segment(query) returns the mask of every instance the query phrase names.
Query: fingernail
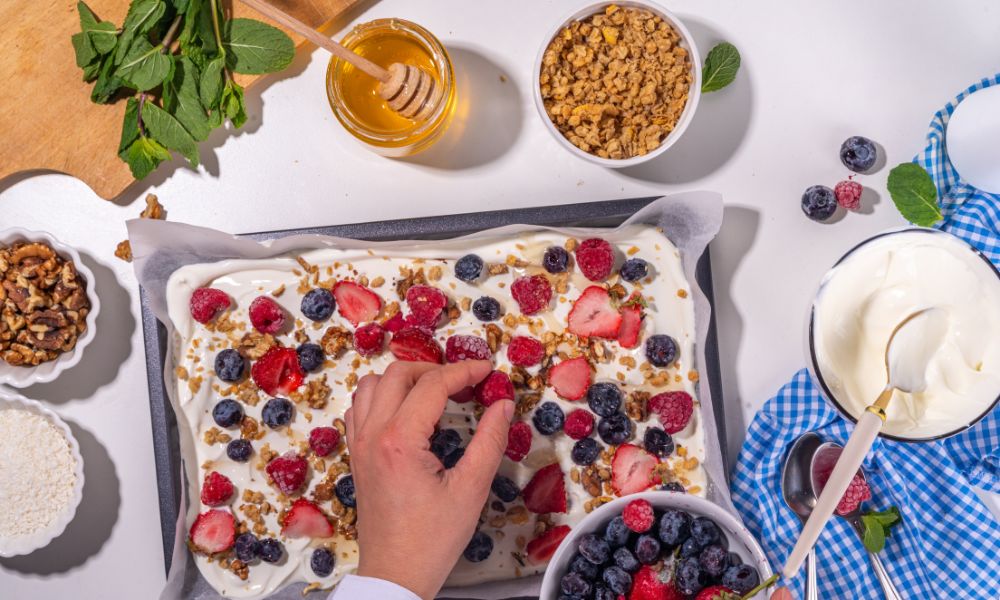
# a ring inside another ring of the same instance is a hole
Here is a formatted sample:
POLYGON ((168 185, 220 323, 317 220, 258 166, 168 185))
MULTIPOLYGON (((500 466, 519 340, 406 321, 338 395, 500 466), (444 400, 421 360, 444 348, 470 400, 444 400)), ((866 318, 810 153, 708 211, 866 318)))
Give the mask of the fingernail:
POLYGON ((504 405, 503 409, 505 415, 508 420, 512 420, 515 410, 515 405, 513 401, 509 400, 503 400, 504 405))

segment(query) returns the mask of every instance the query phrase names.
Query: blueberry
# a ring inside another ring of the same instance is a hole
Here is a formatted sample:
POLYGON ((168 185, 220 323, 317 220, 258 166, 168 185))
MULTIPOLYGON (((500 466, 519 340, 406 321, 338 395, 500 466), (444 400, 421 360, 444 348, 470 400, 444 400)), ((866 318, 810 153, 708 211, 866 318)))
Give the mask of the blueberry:
POLYGON ((613 560, 616 565, 629 573, 633 574, 641 568, 641 563, 629 549, 624 547, 620 547, 615 550, 613 554, 613 560))
POLYGON ((844 141, 840 149, 840 158, 843 164, 849 169, 859 173, 863 173, 871 169, 874 165, 877 159, 877 149, 875 145, 871 140, 861 136, 853 136, 844 141))
POLYGON ((232 427, 238 424, 242 421, 244 414, 242 407, 237 401, 230 399, 224 399, 217 403, 213 409, 212 415, 215 423, 221 427, 226 428, 232 427))
POLYGON ((719 545, 710 545, 702 550, 698 558, 700 567, 704 571, 711 577, 719 577, 728 566, 728 552, 719 545))
POLYGON ((319 577, 326 577, 333 573, 335 561, 334 555, 327 548, 317 548, 312 553, 310 561, 310 565, 313 572, 319 577))
POLYGON ((267 426, 274 429, 287 425, 292 420, 293 406, 289 400, 282 398, 272 398, 267 401, 264 406, 262 412, 262 419, 267 426))
POLYGON ((635 555, 639 562, 647 565, 655 563, 660 558, 661 544, 657 538, 648 534, 643 534, 638 537, 635 543, 634 550, 635 555))
POLYGON ((467 545, 463 552, 463 556, 470 562, 481 562, 487 559, 493 551, 494 543, 491 537, 481 531, 476 531, 467 545))
POLYGON ((257 538, 251 533, 243 533, 236 538, 234 545, 235 556, 242 562, 247 563, 257 558, 260 553, 260 543, 257 538))
POLYGON ((722 584, 727 587, 740 594, 745 594, 757 586, 760 582, 759 573, 752 567, 745 564, 738 565, 729 567, 722 575, 722 584))
POLYGON ((635 282, 648 276, 648 264, 645 260, 638 258, 631 258, 624 262, 620 270, 621 278, 629 282, 635 282))
POLYGON ((672 453, 674 449, 674 444, 670 435, 661 428, 657 427, 649 427, 644 434, 644 447, 650 453, 660 458, 664 458, 672 453))
POLYGON ((620 445, 629 439, 633 431, 633 427, 632 423, 624 413, 616 413, 608 417, 599 420, 597 429, 602 440, 606 443, 612 445, 620 445))
POLYGON ((460 258, 455 264, 454 271, 457 278, 466 282, 472 282, 479 278, 483 271, 484 263, 480 257, 474 254, 469 254, 460 258))
POLYGON ((430 439, 430 451, 440 460, 444 462, 445 458, 457 450, 461 443, 461 438, 459 433, 453 429, 440 429, 434 433, 430 439))
POLYGON ((667 367, 673 363, 677 358, 678 350, 677 342, 670 336, 662 334, 650 336, 645 345, 645 354, 650 363, 658 367, 667 367))
POLYGON ((336 305, 334 297, 330 291, 324 288, 315 288, 306 293, 303 297, 300 307, 301 311, 305 317, 313 321, 322 321, 327 319, 332 315, 336 305))
POLYGON ((520 491, 517 485, 511 479, 501 475, 496 475, 491 486, 492 491, 502 502, 513 502, 519 495, 520 491))
POLYGON ((543 258, 543 265, 547 272, 554 274, 567 271, 569 260, 569 254, 564 248, 557 246, 551 246, 545 250, 543 258))
POLYGON ((236 349, 225 349, 218 353, 215 359, 214 368, 217 376, 222 380, 226 382, 237 382, 242 378, 245 370, 246 362, 236 349))
POLYGON ((581 574, 574 572, 569 572, 562 577, 560 581, 560 589, 563 594, 571 596, 582 597, 587 597, 591 595, 592 589, 591 583, 586 580, 581 574))
POLYGON ((594 463, 600 454, 601 448, 598 442, 592 438, 587 437, 579 440, 575 442, 571 451, 571 457, 573 462, 581 466, 588 466, 594 463))
POLYGON ((743 562, 741 557, 737 553, 733 552, 728 552, 728 566, 738 566, 743 562))
POLYGON ((578 553, 570 562, 569 570, 572 572, 578 573, 589 581, 594 581, 599 574, 599 566, 591 562, 578 553))
POLYGON ((625 524, 622 516, 616 516, 607 525, 604 533, 604 537, 611 547, 620 547, 625 545, 629 541, 630 531, 625 524))
POLYGON ((304 343, 297 348, 297 352, 300 366, 305 372, 313 372, 321 368, 325 360, 325 356, 323 350, 318 344, 310 343, 304 343))
POLYGON ((696 557, 700 554, 702 547, 695 539, 689 537, 681 546, 679 553, 680 558, 696 557))
POLYGON ((227 444, 226 451, 228 457, 232 460, 238 462, 247 462, 252 454, 252 445, 250 441, 245 439, 234 439, 227 444))
POLYGON ((689 537, 692 518, 688 513, 676 509, 666 508, 660 518, 658 534, 661 541, 669 546, 676 546, 685 542, 689 537))
POLYGON ((675 587, 683 594, 691 596, 696 594, 702 589, 708 585, 709 581, 707 574, 702 571, 699 565, 697 558, 691 557, 682 559, 677 568, 675 575, 675 587))
POLYGON ((834 192, 831 188, 821 185, 815 185, 806 189, 801 198, 801 207, 806 216, 816 221, 825 221, 831 217, 836 211, 838 206, 834 192))
POLYGON ((600 565, 608 561, 611 551, 610 546, 607 541, 597 534, 589 533, 582 536, 578 542, 578 552, 585 558, 596 565, 600 565))
POLYGON ((617 384, 609 382, 599 382, 591 385, 587 392, 587 399, 588 405, 593 412, 599 416, 604 417, 608 417, 618 412, 623 400, 623 393, 617 384))
POLYGON ((269 563, 276 563, 281 560, 282 556, 284 553, 284 548, 281 542, 272 538, 266 538, 259 541, 259 554, 262 560, 269 563))
POLYGON ((356 508, 355 486, 352 475, 347 475, 337 480, 335 487, 335 492, 338 499, 345 507, 356 508))
POLYGON ((605 585, 602 583, 598 583, 594 585, 593 592, 593 600, 616 600, 618 596, 605 585))
POLYGON ((686 490, 683 485, 676 481, 672 481, 663 485, 660 489, 664 491, 674 492, 679 493, 686 493, 686 490))
POLYGON ((483 296, 478 299, 473 303, 472 310, 475 317, 482 322, 488 322, 497 320, 501 313, 501 308, 499 302, 494 298, 483 296))
POLYGON ((631 576, 624 570, 617 566, 610 566, 602 573, 602 579, 609 589, 614 593, 623 595, 628 594, 631 586, 632 580, 631 576))
POLYGON ((565 418, 563 411, 555 402, 547 401, 537 407, 533 416, 532 421, 536 429, 543 435, 551 435, 562 430, 564 424, 565 418))
POLYGON ((710 519, 706 517, 696 517, 691 524, 691 537, 703 548, 719 542, 722 536, 718 526, 710 519))
POLYGON ((452 469, 464 455, 466 449, 462 448, 458 448, 458 449, 446 456, 442 461, 442 463, 445 469, 452 469))

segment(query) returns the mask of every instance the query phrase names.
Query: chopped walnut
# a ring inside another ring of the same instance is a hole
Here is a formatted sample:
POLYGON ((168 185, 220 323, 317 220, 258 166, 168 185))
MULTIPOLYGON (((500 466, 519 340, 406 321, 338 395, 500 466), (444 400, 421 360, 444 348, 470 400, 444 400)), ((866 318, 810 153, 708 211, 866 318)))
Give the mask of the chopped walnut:
POLYGON ((322 338, 320 344, 323 349, 325 354, 333 358, 337 358, 353 345, 353 338, 350 331, 340 327, 332 326, 327 329, 322 338))
POLYGON ((126 262, 132 262, 133 258, 130 242, 129 240, 122 240, 117 246, 113 254, 118 258, 126 262))
POLYGON ((644 421, 649 417, 647 403, 650 396, 648 392, 636 390, 628 395, 625 405, 625 411, 629 418, 635 421, 640 422, 644 421))

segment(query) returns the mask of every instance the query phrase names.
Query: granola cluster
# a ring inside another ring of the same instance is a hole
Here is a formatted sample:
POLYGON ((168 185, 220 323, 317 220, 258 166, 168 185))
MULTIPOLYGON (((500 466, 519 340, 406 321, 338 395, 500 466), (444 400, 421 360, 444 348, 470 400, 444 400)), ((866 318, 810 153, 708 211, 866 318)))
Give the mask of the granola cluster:
POLYGON ((86 317, 90 309, 90 303, 86 293, 86 283, 77 272, 74 263, 63 259, 47 244, 36 242, 20 242, 0 249, 0 359, 13 366, 34 366, 56 359, 61 353, 71 351, 86 328, 86 317))
POLYGON ((570 24, 557 34, 544 53, 539 82, 546 112, 559 131, 574 145, 587 152, 603 158, 624 159, 644 155, 657 148, 676 125, 687 102, 693 75, 689 52, 681 45, 680 35, 670 24, 648 10, 622 7, 611 4, 603 12, 570 24))

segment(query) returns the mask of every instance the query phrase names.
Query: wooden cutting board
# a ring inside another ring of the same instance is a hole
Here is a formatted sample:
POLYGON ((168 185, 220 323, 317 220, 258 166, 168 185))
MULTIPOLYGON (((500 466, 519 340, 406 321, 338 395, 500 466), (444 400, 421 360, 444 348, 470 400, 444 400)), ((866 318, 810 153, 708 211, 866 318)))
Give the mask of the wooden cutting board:
MULTIPOLYGON (((49 170, 68 174, 83 180, 102 198, 111 199, 121 193, 133 180, 128 166, 116 156, 124 110, 124 99, 108 106, 90 102, 91 85, 82 81, 82 72, 76 65, 70 36, 80 30, 75 0, 0 0, 0 129, 0 180, 22 171, 49 170)), ((313 27, 320 28, 361 0, 267 0, 313 27)), ((121 25, 128 8, 129 0, 85 0, 99 18, 121 25)), ((235 17, 264 18, 236 0, 231 5, 235 17)), ((240 75, 236 80, 246 87, 260 77, 240 75)), ((304 41, 301 37, 290 34, 297 46, 304 41)))

